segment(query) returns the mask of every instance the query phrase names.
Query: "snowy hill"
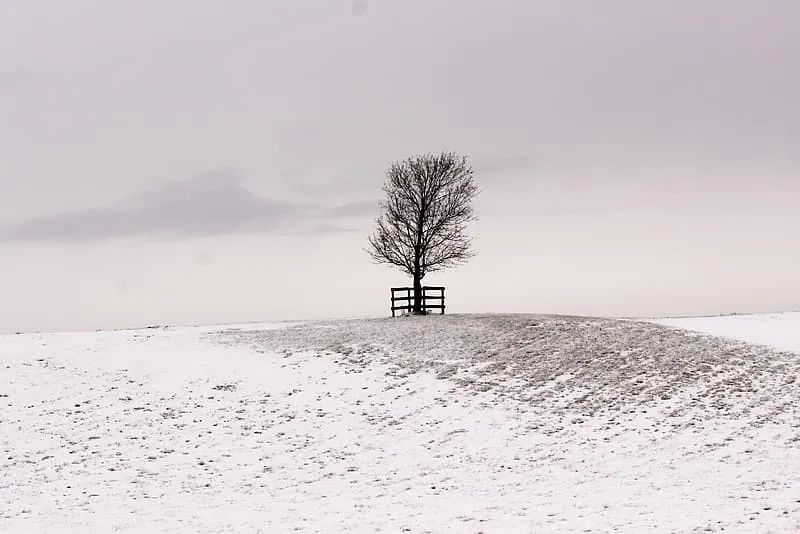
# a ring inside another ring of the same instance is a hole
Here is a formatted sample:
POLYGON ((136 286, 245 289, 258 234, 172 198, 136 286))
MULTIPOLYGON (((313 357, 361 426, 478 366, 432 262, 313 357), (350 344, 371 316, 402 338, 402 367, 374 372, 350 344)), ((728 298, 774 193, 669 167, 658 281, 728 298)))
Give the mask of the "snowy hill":
MULTIPOLYGON (((64 334, 0 336, 0 532, 92 531, 171 532, 376 531, 436 532, 741 531, 797 532, 800 527, 800 355, 650 323, 587 318, 488 315, 457 316, 64 334)), ((664 322, 697 330, 718 328, 732 317, 715 324, 664 322)), ((741 332, 732 325, 718 334, 741 332)), ((765 344, 770 339, 742 336, 765 344)))

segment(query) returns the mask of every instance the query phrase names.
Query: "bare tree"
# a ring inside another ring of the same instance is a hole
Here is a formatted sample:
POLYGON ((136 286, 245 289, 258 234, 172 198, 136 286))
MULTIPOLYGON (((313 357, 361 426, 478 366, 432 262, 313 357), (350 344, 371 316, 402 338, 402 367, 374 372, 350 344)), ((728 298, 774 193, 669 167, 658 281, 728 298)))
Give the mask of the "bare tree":
POLYGON ((467 159, 450 152, 421 155, 390 164, 383 189, 386 195, 374 234, 370 237, 367 251, 377 263, 397 266, 413 278, 414 290, 414 313, 422 313, 421 282, 427 274, 461 264, 473 256, 471 241, 466 234, 466 224, 476 219, 471 204, 477 192, 473 179, 473 171, 467 159))

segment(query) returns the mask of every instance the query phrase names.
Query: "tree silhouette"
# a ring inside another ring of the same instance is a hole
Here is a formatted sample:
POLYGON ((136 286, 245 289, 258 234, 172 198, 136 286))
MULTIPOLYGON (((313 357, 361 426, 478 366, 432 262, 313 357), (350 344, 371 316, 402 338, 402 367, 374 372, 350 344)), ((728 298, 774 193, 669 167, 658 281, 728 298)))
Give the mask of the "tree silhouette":
POLYGON ((464 263, 475 255, 471 248, 471 241, 466 234, 466 224, 476 219, 471 203, 478 191, 473 180, 473 171, 466 158, 449 152, 416 156, 390 164, 383 189, 387 198, 381 203, 382 214, 377 219, 375 232, 370 237, 367 251, 375 262, 397 266, 413 278, 414 290, 413 313, 422 313, 421 282, 427 274, 464 263))

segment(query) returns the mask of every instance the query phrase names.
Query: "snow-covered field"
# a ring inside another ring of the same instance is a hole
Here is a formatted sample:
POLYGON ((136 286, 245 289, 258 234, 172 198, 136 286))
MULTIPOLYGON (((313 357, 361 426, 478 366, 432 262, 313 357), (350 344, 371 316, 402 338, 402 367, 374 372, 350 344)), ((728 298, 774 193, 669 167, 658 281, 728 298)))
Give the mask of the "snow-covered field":
POLYGON ((792 351, 800 353, 800 312, 787 313, 742 315, 736 315, 663 319, 656 321, 660 324, 693 330, 710 334, 769 346, 779 350, 792 351))
POLYGON ((788 350, 800 327, 798 315, 749 322, 737 317, 714 320, 664 320, 668 324, 746 340, 724 339, 651 323, 562 317, 493 315, 428 317, 206 328, 172 328, 74 334, 0 336, 0 532, 365 532, 689 532, 693 531, 800 532, 800 355, 744 342, 750 340, 788 350))

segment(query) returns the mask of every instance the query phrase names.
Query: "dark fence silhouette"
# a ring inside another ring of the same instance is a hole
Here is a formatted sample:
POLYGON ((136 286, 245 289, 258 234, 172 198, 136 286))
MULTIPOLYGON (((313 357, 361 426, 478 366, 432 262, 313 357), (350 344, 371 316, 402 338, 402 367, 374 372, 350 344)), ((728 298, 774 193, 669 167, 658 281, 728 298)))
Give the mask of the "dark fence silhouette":
MULTIPOLYGON (((413 311, 414 297, 414 288, 410 287, 400 287, 398 288, 391 288, 391 307, 392 317, 395 317, 397 311, 409 313, 413 311)), ((424 286, 422 289, 422 309, 426 313, 430 310, 441 310, 441 314, 445 314, 445 287, 424 286)))

